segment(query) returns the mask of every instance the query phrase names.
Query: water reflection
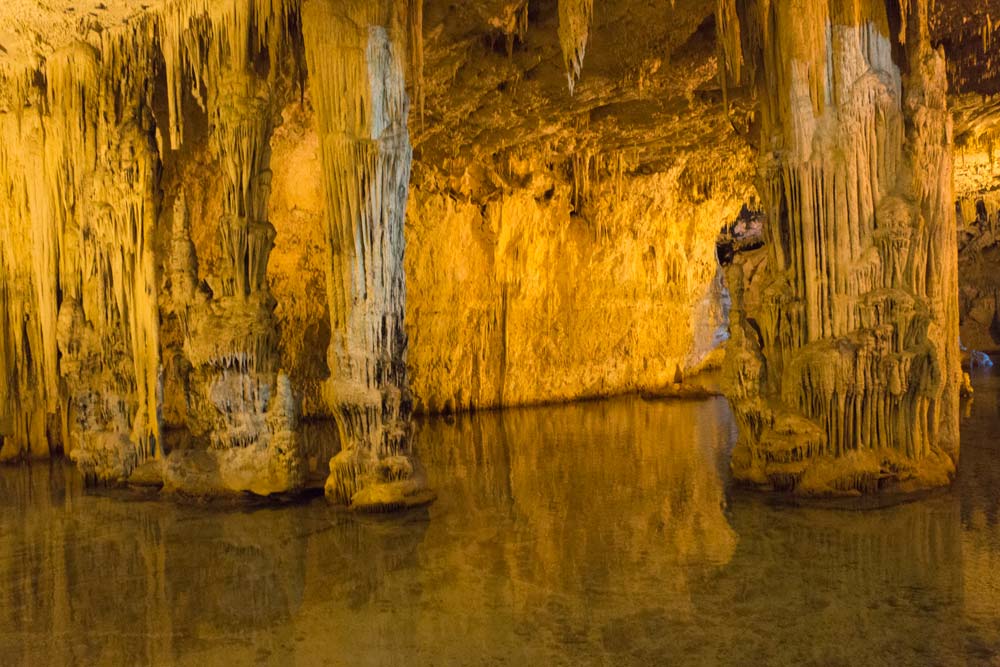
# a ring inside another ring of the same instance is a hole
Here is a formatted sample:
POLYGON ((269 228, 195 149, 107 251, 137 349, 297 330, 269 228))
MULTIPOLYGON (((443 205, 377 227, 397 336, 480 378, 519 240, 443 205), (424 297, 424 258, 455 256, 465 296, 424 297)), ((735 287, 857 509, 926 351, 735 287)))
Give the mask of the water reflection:
POLYGON ((190 505, 85 492, 73 470, 62 465, 0 470, 0 664, 553 664, 987 664, 1000 653, 1000 447, 993 435, 1000 424, 1000 380, 985 375, 963 427, 963 459, 955 489, 917 502, 866 512, 787 507, 729 488, 725 469, 734 427, 724 401, 650 402, 628 399, 425 421, 418 427, 417 447, 439 500, 431 507, 394 517, 357 517, 328 507, 322 499, 282 508, 190 505))

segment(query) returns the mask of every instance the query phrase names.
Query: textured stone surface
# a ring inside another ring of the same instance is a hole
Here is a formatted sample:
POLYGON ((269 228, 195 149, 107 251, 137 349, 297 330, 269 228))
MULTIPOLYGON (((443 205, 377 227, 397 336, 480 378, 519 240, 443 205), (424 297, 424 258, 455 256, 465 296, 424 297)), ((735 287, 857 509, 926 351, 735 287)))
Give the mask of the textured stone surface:
POLYGON ((741 433, 733 458, 734 474, 756 484, 808 494, 871 492, 885 487, 906 490, 949 483, 958 453, 958 396, 961 379, 958 351, 957 267, 951 163, 951 120, 947 111, 944 55, 929 46, 927 2, 913 2, 894 18, 881 3, 857 3, 851 12, 837 3, 818 3, 805 13, 788 6, 749 2, 739 8, 739 23, 728 28, 730 74, 755 86, 761 99, 761 155, 759 168, 768 220, 765 228, 767 247, 735 262, 728 275, 734 294, 733 335, 727 360, 729 392, 741 433))
MULTIPOLYGON (((838 45, 858 38, 858 48, 818 49, 828 39, 819 20, 796 3, 779 6, 796 20, 766 45, 783 49, 768 75, 801 96, 777 103, 751 82, 718 81, 720 49, 731 70, 740 69, 749 2, 666 2, 553 0, 402 1, 180 0, 59 3, 13 1, 0 8, 0 372, 0 460, 67 451, 93 476, 118 482, 146 459, 163 460, 166 430, 178 450, 235 454, 250 442, 262 479, 222 485, 271 493, 325 467, 316 461, 343 446, 344 479, 418 475, 406 452, 408 411, 444 411, 565 400, 639 390, 658 395, 678 394, 724 334, 728 298, 715 261, 716 236, 750 203, 758 148, 799 151, 804 155, 776 159, 799 190, 830 183, 832 201, 857 188, 840 177, 879 174, 869 199, 846 206, 867 215, 906 217, 918 209, 936 232, 905 223, 933 249, 952 253, 940 216, 950 195, 941 183, 949 161, 929 134, 942 125, 941 74, 951 77, 962 261, 961 314, 965 346, 986 350, 996 321, 992 203, 997 176, 991 153, 997 126, 994 0, 938 2, 923 25, 948 54, 945 64, 903 60, 918 47, 892 43, 897 17, 883 19, 877 2, 835 3, 838 45), (339 434, 298 446, 298 417, 339 419, 339 434), (836 114, 808 113, 810 103, 826 105, 818 71, 836 72, 836 114), (866 168, 872 141, 863 128, 894 144, 866 168), (843 146, 851 147, 857 168, 841 169, 843 146), (908 164, 928 183, 905 183, 908 164), (321 4, 335 17, 306 21, 321 4), (936 77, 921 101, 908 94, 936 77), (178 201, 188 217, 174 234, 178 201), (760 129, 786 133, 781 146, 760 129)), ((857 246, 843 257, 817 248, 840 243, 828 238, 804 255, 827 259, 795 270, 807 298, 802 320, 829 342, 863 329, 841 318, 842 298, 868 294, 865 308, 914 303, 915 321, 934 321, 946 298, 910 274, 876 298, 859 265, 878 253, 921 260, 920 251, 857 246), (853 286, 821 286, 821 276, 844 263, 853 286)), ((906 342, 899 354, 937 360, 951 325, 942 328, 906 342)), ((938 406, 951 378, 917 392, 938 406)), ((335 475, 332 495, 343 502, 360 490, 354 480, 338 489, 335 475)), ((764 172, 763 200, 773 210, 773 178, 764 172)), ((833 221, 851 218, 828 206, 833 221)), ((903 242, 890 232, 882 245, 903 242)))

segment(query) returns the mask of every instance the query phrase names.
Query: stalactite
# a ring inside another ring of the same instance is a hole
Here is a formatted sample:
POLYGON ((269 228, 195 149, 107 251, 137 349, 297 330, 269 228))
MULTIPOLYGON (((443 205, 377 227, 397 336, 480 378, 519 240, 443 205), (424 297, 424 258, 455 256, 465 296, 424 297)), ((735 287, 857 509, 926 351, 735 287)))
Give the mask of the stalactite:
POLYGON ((201 287, 182 194, 175 204, 172 253, 173 299, 184 336, 184 351, 191 368, 188 378, 188 427, 195 435, 208 438, 208 453, 218 471, 214 490, 198 472, 200 464, 195 456, 175 456, 167 463, 166 486, 172 489, 201 492, 250 490, 262 494, 295 490, 304 482, 295 430, 296 412, 287 377, 278 370, 278 337, 274 301, 267 284, 266 271, 276 232, 267 215, 270 192, 270 140, 277 121, 285 83, 276 75, 283 55, 288 56, 287 16, 281 3, 250 3, 248 14, 231 8, 212 9, 226 29, 200 33, 197 40, 180 40, 189 63, 194 63, 204 83, 211 152, 220 166, 222 181, 222 215, 217 228, 222 260, 219 295, 201 287), (265 75, 259 75, 257 61, 263 53, 271 60, 265 75))
POLYGON ((112 480, 126 478, 136 463, 159 452, 158 387, 158 321, 156 308, 152 229, 158 210, 158 162, 151 119, 152 65, 148 60, 133 62, 126 54, 149 52, 152 42, 147 23, 141 22, 134 30, 101 35, 96 45, 77 41, 46 60, 42 88, 21 88, 5 80, 21 97, 16 110, 1 114, 5 134, 0 181, 9 192, 0 234, 10 242, 5 262, 12 269, 2 275, 8 297, 15 288, 22 303, 13 309, 27 317, 10 329, 0 365, 14 388, 4 405, 14 413, 3 456, 47 454, 49 441, 61 444, 89 476, 112 480))
POLYGON ((38 262, 32 260, 34 229, 36 225, 49 230, 53 224, 50 198, 38 195, 38 188, 32 188, 35 196, 29 200, 29 183, 33 180, 44 182, 45 176, 42 170, 43 137, 40 120, 36 115, 4 113, 0 118, 3 134, 0 144, 0 185, 2 189, 0 213, 0 287, 5 307, 0 316, 3 320, 0 329, 0 435, 3 439, 0 461, 27 455, 44 456, 48 454, 47 415, 53 413, 59 398, 57 379, 48 370, 42 339, 39 312, 46 306, 38 301, 35 285, 38 262))
POLYGON ((409 0, 410 9, 409 16, 409 50, 411 67, 410 71, 415 104, 422 124, 423 123, 425 107, 424 56, 423 21, 423 10, 424 0, 409 0))
MULTIPOLYGON (((261 424, 294 424, 294 403, 282 400, 281 417, 273 417, 268 397, 288 394, 274 368, 274 301, 266 291, 265 268, 275 232, 267 220, 269 137, 274 125, 276 89, 301 79, 292 70, 298 0, 251 0, 223 4, 208 0, 172 0, 122 26, 91 32, 30 66, 0 69, 0 133, 0 242, 0 296, 6 320, 0 334, 0 438, 0 459, 48 454, 49 442, 60 443, 91 479, 122 480, 146 457, 160 457, 160 354, 154 226, 159 214, 159 152, 163 147, 152 109, 156 62, 162 57, 166 69, 170 146, 176 150, 182 142, 185 106, 192 99, 209 111, 215 147, 226 177, 225 214, 220 235, 228 261, 223 279, 227 292, 244 298, 212 303, 198 280, 193 248, 174 237, 173 262, 187 266, 174 274, 175 299, 181 304, 194 358, 228 376, 231 368, 266 374, 244 382, 260 431, 276 435, 261 424), (199 338, 209 327, 230 333, 214 346, 199 338)), ((218 442, 244 442, 243 435, 221 432, 218 442)), ((210 381, 200 403, 213 404, 210 381)), ((278 448, 294 458, 288 441, 278 448)), ((183 219, 183 198, 175 204, 183 219)))
POLYGON ((171 147, 177 149, 183 141, 183 107, 186 90, 205 108, 207 101, 201 98, 203 87, 213 93, 213 82, 204 80, 205 75, 220 74, 227 69, 238 72, 248 71, 257 55, 266 55, 269 80, 273 82, 295 64, 295 58, 286 58, 292 51, 291 37, 294 33, 291 27, 299 11, 300 0, 244 0, 240 2, 217 2, 213 0, 176 0, 166 5, 156 16, 154 24, 159 46, 165 63, 169 116, 168 123, 171 147))
POLYGON ((574 92, 575 86, 581 76, 583 64, 593 18, 593 6, 594 0, 559 0, 558 8, 559 14, 559 39, 564 61, 570 94, 574 92))
POLYGON ((331 500, 361 508, 383 509, 427 500, 421 476, 415 471, 410 456, 410 400, 406 378, 405 285, 403 270, 403 226, 412 156, 407 127, 408 102, 404 83, 406 5, 402 2, 359 0, 309 0, 303 5, 305 42, 321 140, 326 194, 330 268, 328 290, 332 337, 327 361, 332 375, 327 391, 337 418, 343 451, 331 461, 326 493, 331 500))
MULTIPOLYGON (((765 206, 768 211, 767 249, 753 253, 767 263, 747 285, 749 258, 736 262, 729 272, 734 297, 733 336, 728 363, 729 385, 741 435, 732 465, 737 476, 772 487, 810 493, 854 493, 896 484, 901 489, 947 484, 957 458, 958 340, 956 256, 951 191, 951 150, 943 56, 928 47, 926 2, 916 1, 903 8, 907 21, 902 34, 890 35, 885 8, 878 3, 861 5, 848 12, 834 3, 813 4, 807 14, 770 2, 746 2, 742 34, 721 39, 727 51, 741 44, 761 101, 763 149, 760 168, 765 206), (905 78, 893 57, 892 39, 906 44, 909 73, 905 78)), ((730 11, 718 23, 733 26, 730 11)))

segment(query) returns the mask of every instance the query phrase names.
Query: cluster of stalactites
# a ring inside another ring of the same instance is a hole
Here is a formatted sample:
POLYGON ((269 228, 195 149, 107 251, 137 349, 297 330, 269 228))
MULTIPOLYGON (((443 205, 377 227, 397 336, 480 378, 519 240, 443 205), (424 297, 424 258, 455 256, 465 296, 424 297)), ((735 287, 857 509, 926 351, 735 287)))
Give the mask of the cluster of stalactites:
POLYGON ((213 0, 179 0, 169 4, 157 16, 156 28, 165 65, 169 118, 170 145, 175 149, 183 142, 184 126, 183 102, 187 93, 207 111, 209 103, 202 91, 219 91, 217 78, 233 71, 242 72, 265 69, 269 82, 274 83, 284 74, 294 79, 300 78, 300 72, 288 72, 289 66, 298 67, 297 30, 300 0, 244 0, 228 2, 217 2, 213 0))
MULTIPOLYGON (((720 56, 720 76, 723 86, 749 86, 758 97, 763 126, 791 130, 799 121, 801 104, 811 103, 814 116, 820 117, 826 109, 840 105, 843 94, 852 94, 853 76, 869 71, 876 75, 898 76, 898 66, 892 62, 891 44, 906 42, 908 13, 919 14, 926 2, 904 3, 902 28, 893 34, 886 3, 860 0, 844 3, 814 2, 801 4, 766 0, 718 0, 716 11, 720 56), (799 91, 803 94, 792 101, 769 93, 775 91, 799 91)), ((909 23, 911 32, 926 31, 926 20, 909 23)))
POLYGON ((51 56, 31 79, 32 85, 20 88, 6 80, 7 94, 19 96, 18 109, 0 114, 3 138, 0 142, 0 186, 7 194, 0 219, 0 237, 6 250, 0 280, 7 313, 19 313, 19 320, 3 327, 0 364, 6 388, 0 391, 0 415, 8 416, 0 432, 6 439, 3 456, 48 453, 47 439, 60 440, 68 451, 79 445, 78 461, 96 461, 86 450, 91 445, 104 450, 104 442, 89 443, 74 435, 74 417, 136 449, 138 454, 98 461, 94 475, 119 479, 138 458, 154 452, 159 438, 156 402, 158 342, 151 229, 157 214, 158 159, 153 138, 151 60, 133 55, 150 53, 153 38, 144 19, 132 30, 102 33, 92 43, 77 41, 51 56), (118 406, 124 414, 114 415, 93 406, 118 406), (59 376, 66 376, 73 389, 68 396, 59 376))
POLYGON ((569 90, 571 94, 580 78, 591 27, 593 19, 593 0, 558 0, 559 23, 558 34, 566 71, 569 90))
POLYGON ((224 188, 223 197, 223 215, 219 233, 225 265, 222 287, 225 295, 249 295, 266 287, 266 267, 276 232, 268 219, 268 203, 270 192, 270 139, 278 113, 270 87, 252 73, 233 70, 220 77, 210 96, 211 143, 222 170, 224 188))
MULTIPOLYGON (((738 457, 740 472, 752 478, 766 470, 774 485, 793 486, 814 457, 838 458, 854 451, 894 452, 892 467, 918 469, 924 459, 937 470, 911 473, 930 484, 945 479, 957 441, 957 283, 951 177, 950 123, 946 106, 943 56, 929 50, 926 1, 904 3, 902 31, 894 34, 885 4, 821 2, 800 6, 751 0, 745 3, 719 2, 719 17, 727 76, 753 86, 761 105, 761 194, 768 213, 766 265, 750 285, 742 285, 742 271, 730 272, 734 290, 734 343, 730 363, 731 395, 741 428, 741 442, 752 454, 738 457), (893 52, 908 56, 906 77, 893 52)), ((847 473, 832 486, 847 484, 862 483, 847 473)))
MULTIPOLYGON (((173 304, 184 336, 184 352, 191 369, 187 379, 186 424, 193 435, 206 438, 225 485, 233 489, 261 491, 289 490, 300 484, 294 430, 295 412, 287 377, 278 371, 275 303, 267 284, 267 267, 276 233, 269 219, 271 139, 279 118, 288 79, 284 61, 292 54, 291 3, 253 1, 238 9, 208 7, 207 21, 220 24, 220 30, 198 31, 198 23, 185 30, 182 17, 179 35, 198 39, 177 44, 194 76, 193 98, 208 112, 210 149, 220 168, 222 209, 217 236, 221 251, 219 274, 220 293, 214 294, 200 282, 196 253, 191 239, 182 192, 175 202, 171 256, 173 304), (260 486, 262 479, 270 479, 269 485, 260 486)), ((170 488, 185 488, 188 483, 182 458, 168 462, 170 488)), ((183 98, 177 96, 174 106, 178 112, 183 98)))
MULTIPOLYGON (((67 450, 75 445, 67 436, 73 402, 59 376, 72 372, 97 379, 106 369, 72 363, 81 346, 76 335, 68 331, 62 351, 58 333, 60 313, 66 311, 65 323, 94 332, 99 346, 127 360, 124 377, 117 361, 114 377, 123 377, 122 399, 102 403, 127 405, 134 441, 158 440, 157 395, 157 309, 152 262, 152 222, 158 218, 159 157, 163 141, 152 110, 157 61, 165 62, 171 145, 175 149, 182 139, 185 96, 209 109, 211 94, 225 87, 227 76, 237 71, 270 92, 278 80, 300 79, 298 42, 298 0, 170 0, 161 7, 115 28, 91 32, 32 67, 0 71, 0 200, 0 299, 6 323, 0 329, 0 432, 5 441, 0 457, 48 454, 48 439, 62 439, 67 450)), ((227 209, 237 220, 226 237, 232 256, 248 260, 230 262, 231 291, 250 291, 264 283, 264 269, 273 234, 265 214, 269 183, 267 141, 274 117, 254 105, 262 96, 256 88, 238 99, 251 101, 234 122, 223 122, 218 137, 235 158, 228 165, 227 209)))

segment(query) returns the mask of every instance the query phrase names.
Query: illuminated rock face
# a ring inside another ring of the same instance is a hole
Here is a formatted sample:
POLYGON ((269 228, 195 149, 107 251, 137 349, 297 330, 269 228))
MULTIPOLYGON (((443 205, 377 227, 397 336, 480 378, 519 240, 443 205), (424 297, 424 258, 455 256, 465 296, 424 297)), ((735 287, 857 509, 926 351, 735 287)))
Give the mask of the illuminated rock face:
POLYGON ((708 197, 695 197, 682 185, 689 162, 662 174, 595 175, 585 195, 574 192, 573 181, 546 167, 545 155, 536 155, 522 162, 512 181, 524 178, 525 184, 492 198, 474 193, 471 202, 428 187, 412 190, 407 225, 407 322, 411 343, 409 353, 410 380, 417 408, 423 412, 454 411, 562 401, 640 391, 659 391, 694 373, 726 336, 725 296, 714 246, 721 223, 738 215, 741 191, 721 185, 708 197))
POLYGON ((756 484, 808 494, 868 492, 888 487, 903 490, 948 484, 958 455, 958 390, 961 376, 958 353, 957 267, 951 168, 951 121, 947 110, 944 56, 929 46, 926 2, 910 2, 902 17, 888 15, 882 2, 811 3, 807 12, 791 3, 746 2, 726 14, 728 73, 754 85, 760 98, 761 134, 760 188, 768 216, 765 248, 738 258, 727 275, 733 291, 732 341, 727 360, 730 395, 741 433, 732 464, 735 475, 756 484))
MULTIPOLYGON (((738 256, 728 278, 736 296, 730 374, 743 436, 735 469, 759 483, 813 492, 942 483, 955 463, 955 314, 949 147, 941 58, 926 47, 924 4, 909 3, 905 22, 872 3, 766 3, 721 2, 716 22, 702 0, 669 3, 499 0, 151 0, 141 11, 130 0, 79 0, 73 20, 48 2, 36 31, 21 2, 0 9, 12 26, 0 58, 0 460, 47 456, 61 447, 93 478, 121 482, 147 460, 164 469, 168 487, 195 492, 296 490, 302 481, 298 419, 337 419, 340 435, 308 448, 313 459, 344 447, 333 463, 328 492, 334 501, 382 509, 425 499, 409 443, 410 411, 447 412, 669 389, 698 369, 725 332, 727 298, 713 253, 716 235, 750 198, 753 152, 744 140, 753 101, 760 104, 761 193, 770 217, 767 249, 738 256), (716 33, 724 42, 731 90, 718 90, 716 33)), ((972 0, 936 5, 961 57, 948 72, 978 93, 977 48, 992 38, 961 13, 972 0)), ((993 292, 979 281, 962 295, 970 346, 983 347, 997 318, 993 292)), ((963 121, 984 142, 996 133, 979 126, 986 103, 975 99, 963 121)))
POLYGON ((0 460, 49 454, 49 442, 66 442, 65 450, 89 477, 113 480, 127 478, 135 465, 161 451, 158 412, 158 332, 153 231, 159 208, 159 162, 150 107, 152 65, 126 62, 118 57, 127 49, 148 47, 151 36, 140 30, 131 40, 107 35, 101 49, 79 42, 49 57, 45 88, 6 81, 5 96, 15 95, 21 106, 0 114, 0 190, 4 192, 0 209, 0 319, 0 434, 3 438, 0 460))
MULTIPOLYGON (((155 467, 170 489, 197 493, 289 491, 302 483, 296 417, 337 419, 343 451, 333 462, 328 494, 335 501, 382 509, 426 499, 409 444, 410 403, 425 411, 472 409, 605 395, 671 385, 703 361, 725 320, 711 239, 741 205, 748 179, 712 176, 723 155, 745 164, 747 153, 717 113, 710 59, 715 52, 702 3, 682 2, 675 20, 658 25, 659 10, 614 7, 600 16, 589 2, 552 3, 545 9, 522 0, 468 3, 154 0, 140 12, 124 0, 84 1, 75 8, 91 17, 77 25, 49 6, 28 17, 8 8, 17 39, 5 37, 0 62, 1 182, 0 376, 0 459, 48 455, 50 444, 69 452, 93 478, 117 482, 155 467), (609 30, 609 45, 644 23, 655 28, 625 60, 590 50, 586 81, 579 74, 592 30, 609 30), (651 45, 679 54, 683 79, 669 73, 651 45), (679 113, 699 121, 662 139, 658 129, 679 113), (287 163, 313 151, 312 169, 287 163), (29 33, 37 27, 49 41, 33 46, 29 33), (281 146, 283 164, 273 164, 272 145, 281 146), (709 152, 694 143, 718 135, 709 152), (507 48, 488 46, 498 30, 507 48), (288 240, 308 238, 308 252, 288 240), (414 163, 411 143, 426 152, 414 163), (281 211, 270 211, 272 187, 281 211), (417 250, 404 255, 404 236, 417 250)), ((334 442, 310 447, 311 456, 337 449, 334 442)))

